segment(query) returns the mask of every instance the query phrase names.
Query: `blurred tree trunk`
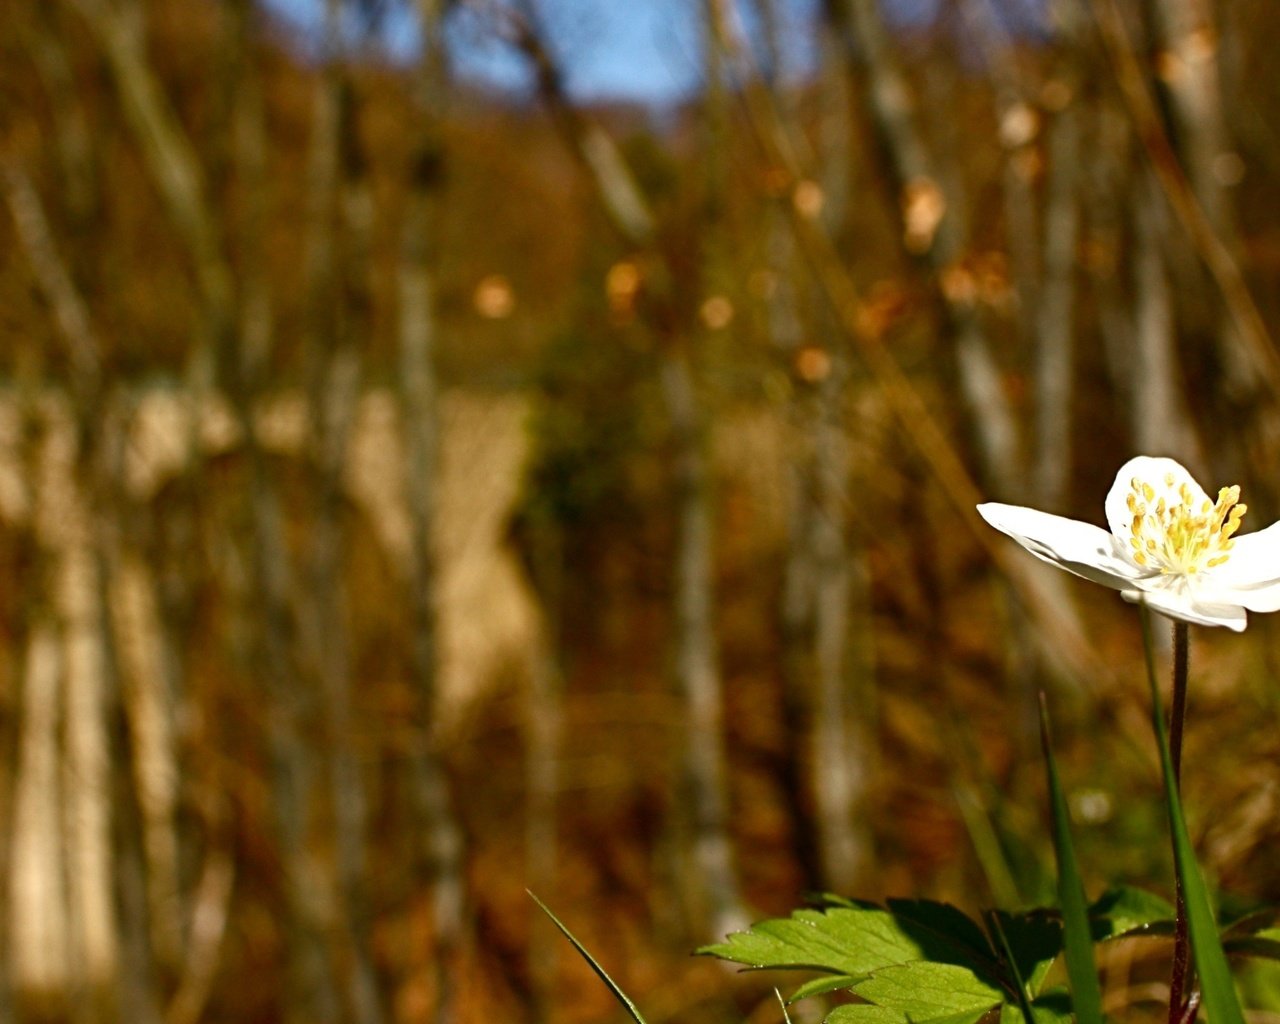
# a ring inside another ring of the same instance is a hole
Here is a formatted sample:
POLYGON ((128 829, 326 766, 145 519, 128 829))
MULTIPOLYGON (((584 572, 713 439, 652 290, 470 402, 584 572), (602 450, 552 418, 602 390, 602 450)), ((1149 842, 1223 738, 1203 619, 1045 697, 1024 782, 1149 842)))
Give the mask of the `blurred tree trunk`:
MULTIPOLYGON (((558 653, 560 649, 564 559, 562 537, 558 524, 543 524, 531 539, 534 549, 530 554, 543 585, 542 611, 528 660, 527 707, 526 711, 528 790, 526 842, 528 889, 536 894, 554 892, 557 887, 559 794, 561 782, 560 761, 564 728, 563 673, 558 653)), ((555 1020, 557 973, 561 943, 557 941, 552 923, 539 913, 535 918, 530 952, 534 1021, 555 1020)))
POLYGON ((663 260, 655 230, 655 217, 643 192, 609 135, 575 108, 563 90, 563 76, 543 38, 536 10, 530 0, 522 0, 517 17, 517 40, 535 68, 540 93, 568 146, 586 171, 607 217, 619 237, 645 255, 648 310, 663 341, 660 372, 663 395, 674 444, 676 545, 673 614, 675 676, 687 710, 685 759, 693 830, 693 857, 705 899, 702 927, 715 938, 745 923, 728 832, 728 799, 722 727, 721 681, 716 650, 713 595, 714 536, 704 436, 687 331, 671 301, 669 286, 678 276, 663 260))
POLYGON ((463 875, 464 839, 442 753, 438 726, 437 573, 435 555, 439 430, 435 353, 437 342, 437 309, 440 205, 447 161, 442 129, 448 74, 443 34, 444 0, 417 0, 424 47, 412 86, 417 116, 410 149, 408 206, 399 243, 398 298, 399 383, 405 434, 405 474, 411 530, 410 558, 405 580, 412 627, 411 667, 416 696, 415 717, 420 733, 408 752, 415 820, 420 833, 415 842, 415 861, 423 864, 432 889, 433 958, 435 983, 433 1020, 448 1024, 457 1017, 457 972, 464 928, 465 885, 463 875))
POLYGON ((902 209, 902 245, 909 256, 923 261, 930 271, 930 281, 954 341, 959 382, 973 430, 985 487, 993 497, 1007 498, 1015 494, 1020 461, 1017 429, 1001 376, 978 318, 973 285, 963 265, 965 239, 961 223, 963 196, 947 189, 959 183, 946 181, 918 126, 908 83, 899 66, 877 0, 825 0, 844 34, 848 62, 863 72, 867 104, 885 174, 902 209))
MULTIPOLYGON (((809 653, 801 661, 809 666, 804 686, 812 693, 806 733, 820 864, 818 884, 826 890, 852 892, 866 876, 873 856, 871 840, 862 819, 872 766, 874 702, 864 554, 852 541, 849 527, 851 456, 846 406, 850 380, 848 357, 829 340, 838 332, 825 305, 816 295, 807 330, 811 339, 792 355, 793 415, 800 427, 804 455, 797 473, 786 584, 790 602, 806 610, 802 634, 809 653)), ((851 201, 853 99, 848 69, 838 54, 838 29, 828 9, 819 31, 826 55, 819 84, 819 111, 816 177, 822 199, 820 221, 833 239, 848 235, 851 201)))
POLYGON ((292 607, 292 574, 285 549, 280 509, 254 439, 250 398, 241 382, 234 278, 223 253, 218 222, 207 200, 204 176, 195 147, 168 104, 143 46, 143 10, 135 0, 122 7, 102 0, 69 0, 84 16, 105 54, 125 117, 168 214, 189 256, 201 299, 201 328, 190 358, 191 407, 189 456, 198 465, 197 431, 216 373, 229 373, 255 482, 252 488, 254 535, 251 539, 255 597, 265 604, 264 615, 248 617, 259 628, 262 657, 255 660, 267 678, 272 705, 268 714, 274 807, 284 868, 287 915, 287 955, 291 961, 291 990, 284 998, 289 1012, 323 1024, 336 1019, 337 1010, 324 943, 325 929, 315 897, 315 871, 311 864, 308 823, 314 765, 302 737, 309 711, 290 652, 290 638, 296 635, 292 607))
POLYGON ((143 819, 138 788, 141 782, 136 736, 129 719, 116 640, 109 617, 111 580, 121 559, 123 425, 105 390, 99 348, 87 307, 53 239, 41 201, 28 179, 16 165, 2 168, 4 192, 31 270, 56 318, 72 369, 68 422, 60 425, 55 412, 49 430, 69 433, 72 489, 67 498, 74 509, 85 510, 86 523, 72 524, 55 557, 61 610, 68 630, 67 723, 70 764, 87 784, 79 788, 71 835, 92 867, 72 874, 73 888, 91 909, 102 901, 93 888, 99 867, 111 873, 113 914, 118 928, 119 961, 115 960, 102 915, 89 908, 87 920, 101 922, 105 933, 97 938, 103 970, 114 972, 116 1012, 145 1024, 159 1021, 160 1015, 148 894, 148 865, 142 845, 143 819), (102 855, 94 850, 104 828, 109 838, 102 855))
MULTIPOLYGON (((728 780, 723 731, 723 688, 715 621, 715 527, 704 408, 699 393, 696 339, 711 340, 704 332, 672 323, 660 359, 662 393, 673 442, 675 518, 673 652, 676 681, 687 711, 684 734, 686 783, 690 802, 694 874, 688 902, 695 912, 695 924, 714 939, 745 925, 729 831, 730 817, 728 780)), ((715 25, 717 0, 708 0, 704 10, 704 61, 707 76, 703 145, 703 235, 700 241, 701 299, 715 295, 726 268, 728 242, 724 217, 729 119, 725 57, 715 25)))
MULTIPOLYGON (((1155 54, 1155 70, 1166 101, 1160 108, 1167 120, 1166 130, 1207 223, 1230 260, 1239 260, 1241 252, 1239 225, 1231 186, 1239 157, 1233 149, 1223 103, 1218 26, 1210 0, 1145 0, 1155 54)), ((1256 435, 1269 453, 1280 451, 1280 424, 1267 376, 1249 354, 1227 300, 1215 293, 1210 277, 1198 264, 1187 269, 1211 308, 1224 372, 1217 404, 1238 428, 1220 439, 1218 460, 1225 455, 1231 463, 1224 467, 1235 479, 1247 479, 1249 435, 1256 435)))
POLYGON ((1048 130, 1048 179, 1045 192, 1043 280, 1034 316, 1038 341, 1036 371, 1035 491, 1039 507, 1062 510, 1070 481, 1072 411, 1074 383, 1074 331, 1075 279, 1079 228, 1078 189, 1079 113, 1074 96, 1070 96, 1054 114, 1048 130))
POLYGON ((150 902, 152 864, 144 843, 147 828, 143 782, 144 765, 140 738, 125 692, 125 677, 120 655, 120 641, 111 619, 113 582, 120 576, 123 559, 123 523, 130 514, 123 495, 125 432, 120 410, 103 401, 100 406, 76 403, 81 418, 76 426, 84 442, 85 507, 91 511, 91 563, 87 564, 93 590, 86 610, 92 615, 91 630, 96 636, 95 668, 100 672, 110 774, 110 812, 120 950, 120 1018, 140 1024, 161 1024, 163 1017, 156 952, 156 930, 150 902))
MULTIPOLYGON (((801 372, 806 351, 806 328, 801 315, 801 296, 812 292, 784 211, 774 202, 764 210, 766 239, 772 285, 768 293, 767 330, 787 370, 789 383, 785 412, 788 506, 786 551, 778 613, 783 722, 786 741, 781 752, 780 777, 792 823, 792 848, 806 891, 832 890, 826 881, 824 856, 812 784, 816 774, 807 767, 814 753, 806 739, 811 735, 813 718, 812 649, 816 568, 811 540, 815 503, 811 457, 813 414, 811 388, 801 372)), ((795 125, 796 112, 776 77, 781 61, 779 14, 775 0, 755 0, 763 47, 762 76, 786 124, 795 125)), ((830 86, 832 41, 829 20, 820 24, 825 86, 830 86)), ((844 73, 840 60, 835 60, 836 75, 844 73)), ((826 167, 838 168, 839 160, 828 160, 826 167)), ((833 113, 824 106, 823 121, 833 113)))
POLYGON ((1045 13, 1054 20, 1056 53, 1049 75, 1036 96, 1016 62, 1016 47, 993 0, 966 0, 972 27, 984 44, 996 91, 998 124, 1005 151, 1006 239, 1017 296, 1018 334, 1031 353, 1035 389, 1032 490, 1040 507, 1061 511, 1070 477, 1072 458, 1071 406, 1074 383, 1073 334, 1074 278, 1078 231, 1077 197, 1079 136, 1074 57, 1080 44, 1080 14, 1068 3, 1056 3, 1045 13), (1037 185, 1043 176, 1043 215, 1037 208, 1037 185))
MULTIPOLYGON (((821 348, 827 353, 830 369, 818 383, 820 406, 813 428, 817 493, 814 547, 817 563, 815 652, 822 719, 814 751, 823 821, 825 881, 849 893, 868 877, 874 862, 873 838, 865 821, 875 758, 875 661, 866 552, 851 524, 853 456, 848 406, 852 370, 848 354, 832 340, 839 331, 826 305, 819 303, 821 348)), ((825 200, 822 216, 832 238, 848 234, 852 211, 854 97, 847 69, 835 56, 835 27, 828 24, 824 32, 831 58, 823 77, 819 176, 825 200)))
POLYGON ((1168 243, 1168 221, 1164 197, 1153 176, 1144 168, 1140 168, 1133 182, 1134 284, 1134 358, 1132 368, 1132 434, 1137 451, 1169 453, 1192 464, 1201 462, 1188 417, 1176 344, 1175 312, 1165 255, 1168 243))
POLYGON ((688 717, 684 723, 687 782, 692 813, 693 853, 700 897, 694 904, 707 935, 718 938, 747 924, 738 890, 729 833, 728 783, 723 740, 723 702, 714 621, 714 537, 704 429, 695 390, 695 381, 689 352, 673 347, 663 354, 661 372, 665 404, 674 439, 676 543, 674 573, 674 653, 676 677, 688 717))
MULTIPOLYGON (((311 819, 315 797, 316 756, 305 737, 312 734, 316 708, 304 685, 300 654, 299 587, 286 540, 286 517, 276 480, 258 436, 257 408, 264 391, 274 331, 271 291, 267 274, 264 229, 267 194, 265 113, 257 74, 246 60, 241 88, 236 93, 234 163, 245 190, 243 213, 237 225, 243 257, 237 330, 222 351, 221 370, 242 436, 249 481, 245 513, 250 526, 242 540, 229 538, 232 551, 245 550, 226 565, 234 572, 228 588, 243 672, 263 678, 267 695, 266 732, 273 824, 280 853, 285 914, 283 928, 287 979, 281 998, 285 1019, 330 1024, 341 1017, 326 934, 330 933, 319 887, 326 882, 311 849, 311 819)), ((253 14, 247 0, 237 0, 230 12, 245 55, 249 52, 253 14)), ((313 154, 324 146, 325 85, 317 86, 313 154)), ((196 1004, 201 979, 195 978, 193 994, 185 1005, 196 1004)), ((310 214, 325 200, 313 195, 310 214)))
POLYGON ((366 795, 354 748, 356 725, 353 714, 344 546, 344 478, 350 434, 361 394, 361 358, 355 338, 368 328, 368 282, 364 280, 372 215, 370 195, 356 133, 354 90, 340 56, 342 4, 337 0, 326 4, 326 64, 318 79, 311 155, 307 260, 308 323, 302 350, 312 428, 314 516, 311 523, 307 586, 299 593, 305 654, 319 683, 335 861, 324 879, 328 891, 312 895, 327 904, 318 910, 334 938, 347 1014, 354 1024, 380 1024, 384 1015, 370 947, 367 853, 366 795))

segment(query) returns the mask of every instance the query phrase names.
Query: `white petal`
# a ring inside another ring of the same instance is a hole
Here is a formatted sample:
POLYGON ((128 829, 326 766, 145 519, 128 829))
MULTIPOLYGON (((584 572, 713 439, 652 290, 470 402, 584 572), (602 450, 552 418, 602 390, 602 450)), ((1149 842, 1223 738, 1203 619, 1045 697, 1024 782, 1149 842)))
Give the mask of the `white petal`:
POLYGON ((1169 618, 1193 624, 1209 626, 1222 626, 1237 632, 1243 631, 1247 624, 1247 613, 1239 604, 1211 602, 1185 590, 1153 589, 1144 591, 1127 590, 1122 593, 1124 599, 1133 603, 1145 603, 1153 610, 1169 618))
POLYGON ((995 503, 978 505, 977 510, 989 524, 1012 538, 1037 557, 1084 578, 1118 590, 1130 589, 1148 574, 1117 555, 1117 542, 1110 534, 1096 526, 1024 507, 995 503))
MULTIPOLYGON (((1257 591, 1267 590, 1280 585, 1280 522, 1260 531, 1237 536, 1227 562, 1213 570, 1211 580, 1214 588, 1228 588, 1234 590, 1257 591)), ((1255 610, 1277 610, 1275 607, 1255 610)))
POLYGON ((1203 601, 1234 604, 1249 610, 1262 613, 1280 611, 1280 581, 1268 586, 1229 589, 1212 587, 1202 587, 1198 599, 1203 601))
POLYGON ((1170 458, 1139 456, 1129 460, 1120 468, 1105 501, 1106 519, 1113 534, 1124 543, 1130 537, 1133 517, 1127 503, 1134 479, 1150 485, 1155 495, 1148 505, 1153 508, 1162 496, 1170 507, 1183 503, 1178 489, 1185 483, 1190 490, 1193 506, 1197 508, 1209 497, 1182 464, 1170 458), (1171 485, 1165 482, 1171 479, 1171 485))

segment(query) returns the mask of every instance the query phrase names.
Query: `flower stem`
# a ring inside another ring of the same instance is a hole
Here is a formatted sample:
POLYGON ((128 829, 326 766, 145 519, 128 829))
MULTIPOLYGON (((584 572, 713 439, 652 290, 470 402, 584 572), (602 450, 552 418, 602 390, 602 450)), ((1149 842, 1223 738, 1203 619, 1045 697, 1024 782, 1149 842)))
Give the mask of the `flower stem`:
POLYGON ((1173 624, 1173 681, 1169 728, 1169 743, 1175 781, 1180 786, 1182 741, 1186 706, 1189 653, 1189 625, 1175 620, 1173 624))
MULTIPOLYGON (((1182 741, 1186 707, 1189 655, 1189 626, 1177 620, 1173 625, 1173 677, 1169 729, 1170 752, 1175 783, 1180 788, 1182 741)), ((1180 876, 1175 873, 1175 924, 1173 961, 1170 993, 1169 1024, 1183 1024, 1190 997, 1190 949, 1186 903, 1180 876)))

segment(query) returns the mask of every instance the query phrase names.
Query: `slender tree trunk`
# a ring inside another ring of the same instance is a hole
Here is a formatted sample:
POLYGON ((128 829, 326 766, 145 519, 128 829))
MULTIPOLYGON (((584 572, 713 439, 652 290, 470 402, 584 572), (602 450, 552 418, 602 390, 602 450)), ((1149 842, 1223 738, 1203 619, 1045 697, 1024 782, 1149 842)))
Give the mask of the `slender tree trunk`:
POLYGON ((720 937, 747 924, 738 889, 729 834, 728 790, 723 740, 723 714, 720 673, 715 638, 713 582, 714 542, 704 436, 696 401, 693 374, 687 353, 674 349, 663 356, 662 381, 668 416, 674 434, 676 474, 675 516, 677 525, 674 594, 674 652, 676 680, 687 711, 685 765, 692 813, 693 857, 698 875, 701 908, 697 918, 712 937, 720 937))
POLYGON ((856 627, 867 619, 865 565, 847 538, 847 512, 851 504, 849 455, 843 404, 847 378, 840 363, 833 363, 833 371, 818 385, 817 416, 813 426, 815 484, 817 488, 812 539, 816 572, 814 596, 814 658, 817 701, 813 745, 813 764, 825 883, 838 891, 853 892, 870 867, 872 851, 862 816, 869 787, 871 758, 869 652, 853 643, 855 634, 862 645, 869 641, 870 629, 856 627))
POLYGON ((1073 385, 1075 271, 1077 263, 1079 114, 1076 105, 1070 101, 1056 114, 1049 128, 1048 156, 1049 174, 1045 197, 1044 276, 1035 317, 1037 327, 1035 489, 1040 507, 1061 509, 1066 496, 1071 467, 1071 414, 1073 385))
POLYGON ((1136 450, 1167 452, 1187 462, 1200 462, 1187 416, 1175 343, 1174 309, 1164 254, 1167 241, 1167 221, 1163 197, 1153 178, 1143 169, 1134 182, 1134 228, 1135 357, 1133 368, 1132 432, 1136 450))
MULTIPOLYGON (((529 655, 526 721, 528 782, 526 845, 528 887, 535 894, 556 891, 558 860, 558 811, 560 784, 560 760, 564 725, 563 702, 563 675, 559 659, 560 613, 562 598, 563 555, 558 525, 546 524, 533 539, 535 550, 530 554, 541 569, 537 574, 544 586, 538 634, 529 655)), ((554 940, 553 925, 539 913, 532 934, 530 960, 535 1020, 543 1023, 554 1020, 558 1000, 555 988, 561 943, 554 940)))
MULTIPOLYGON (((1156 71, 1168 101, 1163 108, 1169 121, 1167 128, 1191 188, 1209 226, 1226 252, 1238 262, 1241 254, 1240 230, 1231 185, 1232 168, 1240 159, 1233 150, 1223 104, 1218 28, 1210 0, 1147 0, 1158 57, 1156 71)), ((1219 439, 1217 459, 1231 463, 1227 467, 1232 478, 1247 479, 1249 434, 1260 433, 1266 451, 1280 451, 1280 424, 1266 377, 1246 349, 1228 305, 1212 292, 1210 278, 1197 264, 1188 270, 1212 307, 1224 371, 1220 407, 1228 411, 1237 429, 1219 439)))
POLYGON ((54 243, 39 198, 18 167, 3 167, 5 194, 36 279, 54 310, 72 369, 69 421, 63 425, 54 414, 50 437, 65 429, 72 491, 63 498, 86 522, 71 525, 56 557, 62 609, 68 627, 67 718, 69 761, 84 784, 76 789, 70 834, 87 870, 72 872, 73 891, 81 898, 91 983, 93 961, 99 958, 103 975, 114 970, 119 1012, 146 1024, 160 1017, 148 892, 148 864, 143 850, 136 737, 129 723, 118 652, 109 616, 111 575, 120 558, 123 497, 120 489, 123 428, 105 393, 99 348, 86 305, 54 243), (101 870, 111 872, 111 910, 104 910, 95 883, 101 870), (119 935, 108 937, 113 918, 119 935))
POLYGON ((400 244, 398 277, 400 393, 405 436, 405 475, 411 524, 411 554, 405 581, 413 631, 411 667, 421 739, 409 752, 410 787, 421 846, 415 850, 432 888, 435 979, 433 1018, 441 1024, 452 1022, 457 1014, 457 970, 464 937, 465 887, 463 873, 464 837, 441 751, 438 727, 437 576, 435 555, 439 430, 436 368, 438 220, 446 157, 441 127, 447 81, 443 35, 444 0, 417 0, 425 47, 414 85, 417 119, 409 169, 409 197, 400 244))
POLYGON ((118 642, 110 616, 112 584, 118 575, 122 552, 121 524, 128 514, 121 489, 123 478, 124 430, 118 410, 106 401, 100 407, 80 410, 87 418, 78 424, 82 437, 96 436, 84 453, 84 500, 91 519, 88 556, 84 568, 89 574, 86 611, 94 647, 90 663, 99 675, 110 786, 111 851, 114 859, 114 890, 120 950, 119 1011, 122 1019, 141 1024, 160 1024, 163 1018, 156 960, 154 926, 149 897, 151 893, 150 865, 145 846, 146 819, 140 784, 142 766, 139 738, 129 713, 118 642))
POLYGON ((972 425, 987 490, 997 498, 1013 494, 1020 464, 1017 428, 997 365, 979 321, 972 287, 967 282, 961 265, 964 240, 960 220, 962 196, 948 190, 936 160, 932 156, 916 123, 916 114, 907 82, 894 55, 878 0, 827 0, 845 32, 847 54, 853 65, 862 69, 866 79, 867 102, 887 175, 902 206, 903 224, 902 241, 907 253, 922 260, 928 268, 955 344, 959 383, 972 425))
MULTIPOLYGON (((380 1024, 384 1013, 370 946, 367 883, 367 830, 366 797, 354 747, 356 728, 353 710, 343 538, 344 480, 350 434, 361 394, 361 360, 354 338, 368 326, 358 316, 367 306, 368 237, 371 230, 371 198, 360 167, 350 83, 337 67, 329 68, 322 79, 313 172, 318 190, 313 228, 312 328, 309 335, 307 361, 313 364, 309 403, 314 425, 316 515, 312 523, 308 597, 304 598, 305 647, 319 680, 328 753, 328 789, 333 819, 335 860, 327 919, 333 921, 343 956, 341 979, 353 1024, 380 1024)), ((330 4, 330 43, 336 41, 338 8, 330 4)))
POLYGON ((303 656, 319 684, 319 708, 326 751, 325 782, 333 823, 333 863, 311 884, 321 931, 316 937, 330 963, 336 962, 346 1010, 338 1015, 357 1024, 378 1024, 384 1016, 369 943, 365 793, 355 755, 343 553, 343 480, 350 431, 360 397, 361 361, 353 339, 368 283, 363 280, 370 210, 357 147, 352 85, 341 62, 341 3, 329 0, 326 6, 326 60, 317 80, 309 173, 307 263, 308 321, 302 349, 312 427, 315 504, 306 587, 298 596, 303 656))
POLYGON ((676 450, 676 566, 673 645, 677 684, 688 709, 686 771, 693 821, 694 864, 702 880, 706 927, 716 937, 745 923, 728 834, 728 805, 721 726, 721 683, 715 643, 712 588, 713 532, 703 433, 690 358, 678 314, 671 308, 667 286, 676 276, 662 261, 657 249, 654 215, 638 183, 610 138, 571 104, 564 92, 561 73, 542 38, 535 10, 525 1, 517 39, 537 71, 540 91, 572 152, 585 170, 617 235, 651 255, 652 314, 665 341, 661 372, 663 392, 676 450))

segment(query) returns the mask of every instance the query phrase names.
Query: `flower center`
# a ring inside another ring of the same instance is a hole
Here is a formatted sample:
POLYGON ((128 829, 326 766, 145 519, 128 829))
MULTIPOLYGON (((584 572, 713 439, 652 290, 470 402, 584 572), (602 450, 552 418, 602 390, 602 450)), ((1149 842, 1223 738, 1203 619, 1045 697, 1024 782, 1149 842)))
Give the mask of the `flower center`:
POLYGON ((1192 575, 1225 563, 1234 544, 1233 538, 1248 507, 1239 503, 1240 486, 1224 487, 1219 491, 1216 504, 1204 498, 1196 508, 1190 487, 1185 481, 1175 488, 1175 476, 1166 474, 1164 492, 1158 499, 1156 490, 1151 484, 1136 477, 1132 481, 1126 504, 1132 517, 1129 543, 1133 560, 1140 566, 1158 569, 1163 575, 1192 575))

